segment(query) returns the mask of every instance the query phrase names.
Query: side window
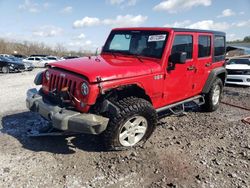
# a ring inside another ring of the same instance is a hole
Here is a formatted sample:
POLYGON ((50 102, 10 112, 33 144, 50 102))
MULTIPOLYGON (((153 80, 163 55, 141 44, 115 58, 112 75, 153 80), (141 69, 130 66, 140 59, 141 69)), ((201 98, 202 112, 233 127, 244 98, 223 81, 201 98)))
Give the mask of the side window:
POLYGON ((192 35, 176 35, 174 41, 173 47, 172 48, 172 52, 170 53, 174 54, 172 53, 183 52, 187 52, 187 59, 192 59, 193 51, 193 39, 192 35))
POLYGON ((211 54, 211 37, 209 36, 199 36, 198 43, 198 58, 207 57, 209 57, 211 54))
POLYGON ((34 58, 28 58, 28 60, 34 60, 34 58))
POLYGON ((218 36, 214 36, 214 51, 215 61, 220 61, 224 59, 225 51, 225 38, 226 37, 222 36, 216 35, 218 36))
POLYGON ((36 61, 40 61, 42 59, 38 58, 35 58, 36 61))

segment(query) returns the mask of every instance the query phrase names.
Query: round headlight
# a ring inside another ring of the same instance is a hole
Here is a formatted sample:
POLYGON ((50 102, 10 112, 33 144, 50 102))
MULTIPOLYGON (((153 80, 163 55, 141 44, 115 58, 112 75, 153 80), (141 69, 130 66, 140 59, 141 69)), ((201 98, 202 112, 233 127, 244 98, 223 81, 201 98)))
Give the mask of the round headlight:
POLYGON ((81 86, 81 91, 82 95, 86 96, 87 95, 89 94, 89 87, 87 83, 85 82, 83 82, 81 86))
POLYGON ((46 71, 45 73, 45 77, 48 82, 50 78, 50 74, 49 71, 46 71))

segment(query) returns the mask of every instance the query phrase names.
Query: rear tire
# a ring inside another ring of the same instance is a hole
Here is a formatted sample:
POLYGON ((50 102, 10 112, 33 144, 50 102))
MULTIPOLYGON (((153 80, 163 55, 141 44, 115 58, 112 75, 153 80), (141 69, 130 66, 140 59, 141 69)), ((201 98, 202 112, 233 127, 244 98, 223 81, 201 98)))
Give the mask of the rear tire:
POLYGON ((9 72, 9 67, 8 66, 4 66, 3 68, 2 66, 2 71, 4 74, 8 74, 9 72))
POLYGON ((205 96, 205 104, 202 106, 204 110, 208 112, 212 112, 218 109, 222 95, 223 84, 221 79, 217 78, 216 78, 211 87, 209 91, 205 96))
POLYGON ((132 97, 128 97, 120 100, 114 104, 120 109, 117 113, 109 116, 110 120, 107 128, 102 134, 103 142, 107 150, 121 150, 128 149, 132 147, 137 146, 141 143, 145 142, 150 136, 154 130, 157 122, 157 114, 155 110, 149 102, 143 99, 139 98, 132 97))

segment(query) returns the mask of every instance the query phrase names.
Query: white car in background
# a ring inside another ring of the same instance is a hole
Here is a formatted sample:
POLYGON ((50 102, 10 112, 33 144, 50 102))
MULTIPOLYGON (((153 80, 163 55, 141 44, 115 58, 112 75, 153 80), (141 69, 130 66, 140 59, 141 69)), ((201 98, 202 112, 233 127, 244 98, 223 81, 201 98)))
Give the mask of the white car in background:
POLYGON ((59 61, 60 59, 58 57, 54 56, 47 56, 46 59, 49 63, 59 61))
POLYGON ((50 63, 46 58, 42 57, 29 57, 25 59, 23 59, 24 64, 25 63, 32 63, 34 67, 45 67, 49 64, 47 63, 50 63))
POLYGON ((234 84, 239 85, 250 86, 250 59, 248 58, 233 58, 228 61, 226 65, 226 69, 228 74, 226 79, 226 83, 229 84, 234 84))

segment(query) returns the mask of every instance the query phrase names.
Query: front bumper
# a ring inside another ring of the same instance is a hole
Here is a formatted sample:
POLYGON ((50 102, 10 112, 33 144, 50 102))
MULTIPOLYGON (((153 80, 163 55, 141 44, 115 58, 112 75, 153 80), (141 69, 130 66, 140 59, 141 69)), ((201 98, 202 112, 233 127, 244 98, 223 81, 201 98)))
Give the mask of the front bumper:
POLYGON ((36 112, 49 121, 51 121, 53 126, 57 129, 65 131, 75 132, 91 134, 99 134, 105 130, 107 126, 109 119, 104 117, 93 114, 85 113, 81 113, 76 111, 64 109, 45 100, 42 93, 37 91, 36 89, 31 89, 27 91, 27 93, 26 104, 27 108, 34 112, 36 112))
POLYGON ((226 82, 226 84, 233 84, 245 86, 250 86, 250 75, 227 75, 226 82))
POLYGON ((12 72, 21 72, 25 70, 25 68, 21 66, 9 66, 9 70, 12 72))

